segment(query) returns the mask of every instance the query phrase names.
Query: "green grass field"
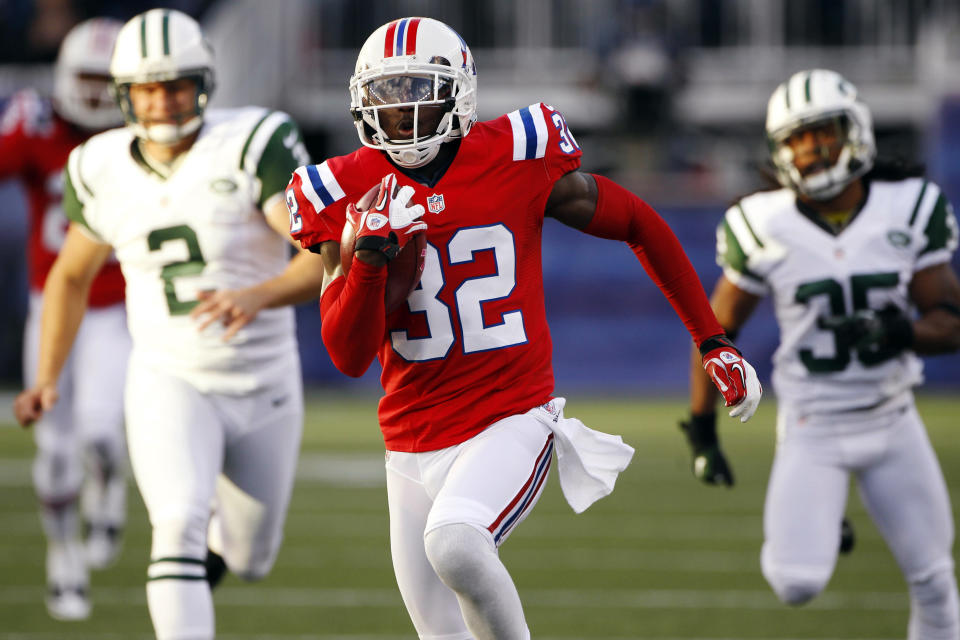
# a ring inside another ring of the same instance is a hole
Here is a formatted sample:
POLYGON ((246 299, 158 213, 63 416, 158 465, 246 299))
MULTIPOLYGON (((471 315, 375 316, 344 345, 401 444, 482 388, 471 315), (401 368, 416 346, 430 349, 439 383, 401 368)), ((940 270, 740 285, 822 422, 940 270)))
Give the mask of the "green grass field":
MULTIPOLYGON (((767 402, 750 424, 725 421, 722 434, 738 481, 735 490, 703 487, 689 474, 687 449, 675 425, 684 405, 680 400, 629 400, 569 397, 566 412, 597 429, 621 434, 638 452, 611 495, 577 517, 564 502, 554 476, 534 513, 511 537, 500 553, 518 585, 534 639, 755 639, 888 639, 905 637, 909 605, 903 580, 854 491, 847 509, 859 535, 853 555, 841 558, 828 590, 807 607, 792 610, 778 603, 759 572, 763 496, 773 448, 773 404, 767 402)), ((373 397, 311 396, 300 466, 283 547, 273 574, 262 583, 244 584, 229 576, 216 592, 218 639, 386 640, 415 638, 394 583, 387 542, 388 527, 380 441, 373 397)), ((49 620, 42 605, 44 545, 30 485, 31 438, 15 428, 0 429, 0 640, 135 639, 152 637, 143 591, 150 529, 137 491, 131 492, 128 538, 118 565, 93 576, 94 616, 77 624, 49 620)), ((960 438, 956 437, 960 399, 924 397, 920 404, 958 511, 960 496, 960 438)))

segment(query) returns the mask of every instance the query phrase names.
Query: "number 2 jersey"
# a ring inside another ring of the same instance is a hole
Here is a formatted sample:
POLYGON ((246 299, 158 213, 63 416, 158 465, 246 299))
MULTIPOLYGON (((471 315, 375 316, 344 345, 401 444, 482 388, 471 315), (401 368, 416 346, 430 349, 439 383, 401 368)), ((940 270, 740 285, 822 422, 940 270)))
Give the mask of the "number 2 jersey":
MULTIPOLYGON (((29 287, 36 292, 42 292, 48 274, 63 244, 68 224, 61 203, 63 192, 63 170, 71 150, 88 137, 54 112, 50 101, 41 99, 34 91, 24 90, 12 96, 0 120, 0 178, 17 177, 21 179, 27 194, 30 218, 28 242, 29 287)), ((91 307, 104 307, 122 302, 124 297, 124 284, 119 265, 112 258, 104 266, 91 285, 89 303, 91 307)))
POLYGON ((307 158, 297 128, 286 114, 251 107, 233 110, 208 110, 196 141, 171 173, 150 163, 142 155, 132 133, 124 127, 95 136, 72 152, 68 163, 64 202, 67 215, 94 239, 113 246, 127 282, 127 316, 133 342, 133 358, 146 365, 185 380, 203 392, 244 393, 267 384, 297 354, 292 308, 264 309, 230 341, 222 341, 224 329, 218 320, 201 332, 189 313, 197 303, 197 291, 248 287, 280 274, 287 266, 291 245, 267 224, 263 211, 279 200, 292 170, 307 158))
POLYGON ((378 352, 385 394, 379 405, 379 420, 388 450, 412 452, 435 450, 463 442, 502 417, 522 413, 549 400, 553 391, 552 346, 545 316, 541 260, 541 235, 546 201, 556 180, 579 167, 581 152, 559 112, 544 104, 535 104, 487 122, 477 123, 463 139, 452 163, 432 188, 413 181, 389 162, 385 153, 368 148, 296 170, 287 195, 299 209, 292 221, 292 235, 306 247, 340 239, 347 204, 355 202, 386 175, 394 172, 401 186, 414 186, 413 202, 423 205, 428 226, 426 261, 421 282, 402 306, 387 317, 386 330, 378 352))
POLYGON ((780 345, 774 355, 773 383, 780 401, 797 405, 806 413, 829 413, 882 407, 908 397, 910 388, 922 380, 922 362, 911 350, 896 354, 879 349, 858 350, 842 342, 835 332, 821 327, 823 317, 846 316, 868 309, 878 311, 891 304, 910 313, 909 288, 914 272, 949 261, 957 245, 957 223, 949 204, 936 184, 917 178, 896 181, 870 180, 868 199, 847 226, 835 234, 817 218, 798 209, 794 193, 786 189, 750 195, 728 210, 717 234, 718 260, 727 279, 743 290, 761 296, 771 293, 781 334, 780 345))

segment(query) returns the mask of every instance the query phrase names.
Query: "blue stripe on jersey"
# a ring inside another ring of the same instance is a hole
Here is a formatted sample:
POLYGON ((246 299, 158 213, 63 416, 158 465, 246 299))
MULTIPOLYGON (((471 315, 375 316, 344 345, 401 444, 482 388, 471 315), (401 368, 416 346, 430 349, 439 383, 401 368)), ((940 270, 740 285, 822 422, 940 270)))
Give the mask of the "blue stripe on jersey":
POLYGON ((307 171, 311 184, 323 203, 325 207, 329 206, 335 202, 335 200, 323 183, 318 171, 316 165, 311 164, 306 166, 307 171))
POLYGON ((404 54, 403 42, 405 30, 408 20, 404 19, 398 24, 395 42, 395 55, 400 56, 404 54))
POLYGON ((524 126, 526 138, 526 142, 525 159, 530 160, 536 157, 537 142, 538 140, 536 129, 528 106, 519 110, 519 114, 524 126))

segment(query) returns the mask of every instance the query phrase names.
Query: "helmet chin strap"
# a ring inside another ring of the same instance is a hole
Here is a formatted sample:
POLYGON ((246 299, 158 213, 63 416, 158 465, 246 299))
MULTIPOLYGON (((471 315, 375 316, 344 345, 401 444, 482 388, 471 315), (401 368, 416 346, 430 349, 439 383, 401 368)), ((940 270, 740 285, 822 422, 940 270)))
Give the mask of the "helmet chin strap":
POLYGON ((202 124, 202 119, 199 115, 194 117, 182 124, 157 124, 149 125, 137 124, 133 126, 137 137, 159 144, 167 145, 176 143, 197 131, 202 124))

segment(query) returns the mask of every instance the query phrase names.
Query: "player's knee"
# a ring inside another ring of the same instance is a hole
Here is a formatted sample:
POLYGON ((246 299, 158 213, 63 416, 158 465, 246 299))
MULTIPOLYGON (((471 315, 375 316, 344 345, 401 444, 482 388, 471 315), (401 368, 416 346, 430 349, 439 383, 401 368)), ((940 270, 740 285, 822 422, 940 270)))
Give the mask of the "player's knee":
POLYGON ((230 572, 245 581, 254 581, 262 579, 268 575, 272 569, 279 549, 279 542, 259 542, 255 541, 241 544, 231 543, 228 548, 224 549, 221 554, 230 572))
POLYGON ((920 637, 940 638, 955 637, 960 627, 960 606, 958 602, 957 583, 952 569, 945 569, 919 579, 909 579, 909 587, 915 622, 922 630, 920 637))
POLYGON ((796 606, 805 604, 821 593, 826 586, 832 573, 830 569, 820 569, 812 567, 805 567, 801 569, 793 570, 787 568, 764 566, 763 573, 767 581, 779 599, 785 604, 796 606))
POLYGON ((40 501, 46 504, 55 505, 74 501, 77 499, 83 479, 83 472, 82 463, 75 451, 68 451, 58 447, 43 447, 38 449, 32 470, 35 490, 40 501))
POLYGON ((438 577, 450 588, 458 592, 468 591, 478 575, 484 571, 487 564, 498 561, 492 542, 474 527, 464 524, 444 525, 426 534, 424 540, 426 555, 438 577))
POLYGON ((168 518, 155 521, 153 527, 151 557, 155 561, 161 558, 186 558, 202 562, 206 556, 207 550, 206 533, 208 516, 196 514, 179 517, 168 518))

